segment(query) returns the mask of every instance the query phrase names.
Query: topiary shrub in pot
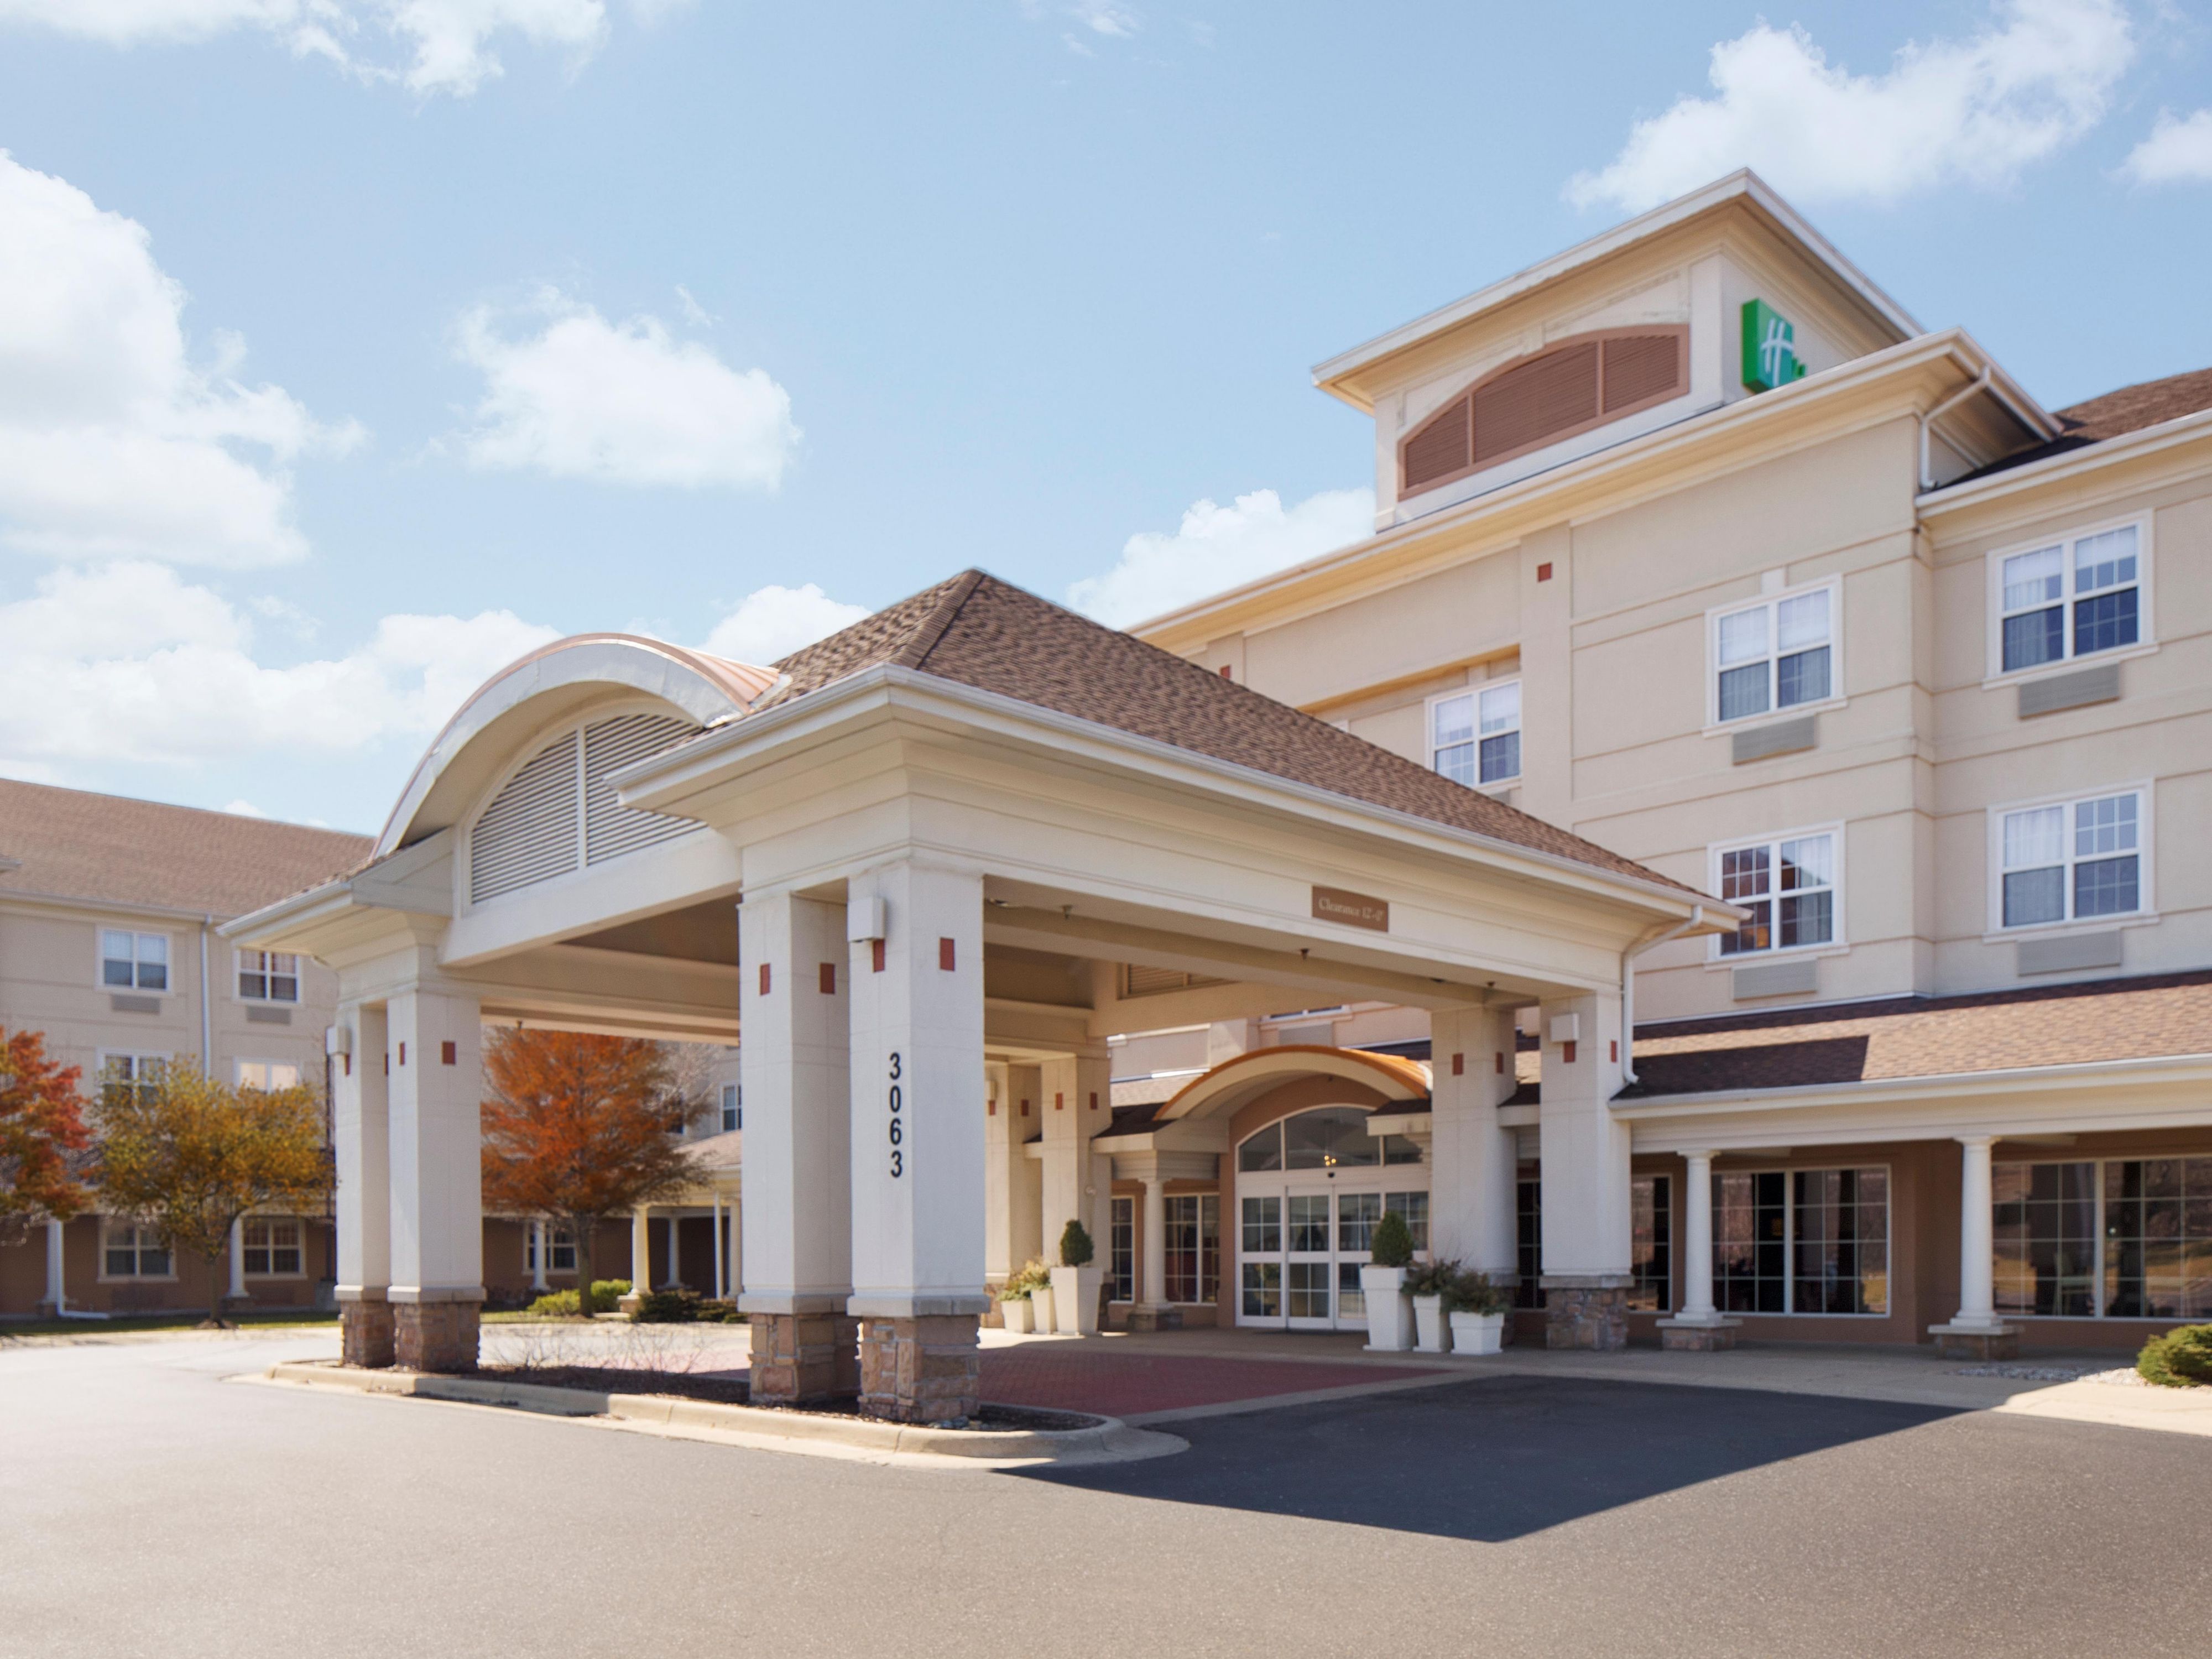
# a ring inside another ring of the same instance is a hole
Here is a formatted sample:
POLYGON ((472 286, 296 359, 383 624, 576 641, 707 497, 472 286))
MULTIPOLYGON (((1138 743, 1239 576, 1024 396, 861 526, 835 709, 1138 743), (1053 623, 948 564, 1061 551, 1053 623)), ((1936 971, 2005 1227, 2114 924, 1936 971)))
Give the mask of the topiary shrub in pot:
POLYGON ((1094 1265, 1095 1248, 1091 1236, 1079 1218, 1069 1219, 1060 1239, 1060 1264, 1051 1270, 1052 1293, 1054 1307, 1055 1328, 1060 1334, 1091 1334, 1097 1330, 1100 1293, 1104 1279, 1103 1269, 1094 1265))
POLYGON ((1389 1210, 1377 1222, 1370 1235, 1370 1261, 1360 1270, 1368 1331, 1367 1350, 1376 1352, 1403 1352, 1412 1347, 1413 1316, 1405 1285, 1414 1255, 1413 1239, 1404 1215, 1389 1210))
POLYGON ((2136 1370, 2148 1382, 2164 1387, 2212 1386, 2212 1323, 2179 1328, 2148 1340, 2139 1353, 2136 1370))

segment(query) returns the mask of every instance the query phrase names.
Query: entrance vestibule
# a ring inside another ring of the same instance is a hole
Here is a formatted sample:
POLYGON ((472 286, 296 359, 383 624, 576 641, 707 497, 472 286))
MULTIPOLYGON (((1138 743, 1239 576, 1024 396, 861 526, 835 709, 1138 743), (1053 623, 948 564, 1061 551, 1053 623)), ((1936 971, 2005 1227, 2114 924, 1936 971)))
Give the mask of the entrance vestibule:
POLYGON ((1249 1135, 1237 1148, 1238 1221, 1236 1274, 1237 1325, 1306 1330, 1364 1330, 1367 1319, 1358 1271, 1369 1260, 1373 1229, 1386 1212, 1403 1214, 1420 1251, 1429 1247, 1429 1178, 1417 1144, 1404 1135, 1369 1133, 1369 1109, 1356 1106, 1322 1106, 1277 1121, 1249 1135))

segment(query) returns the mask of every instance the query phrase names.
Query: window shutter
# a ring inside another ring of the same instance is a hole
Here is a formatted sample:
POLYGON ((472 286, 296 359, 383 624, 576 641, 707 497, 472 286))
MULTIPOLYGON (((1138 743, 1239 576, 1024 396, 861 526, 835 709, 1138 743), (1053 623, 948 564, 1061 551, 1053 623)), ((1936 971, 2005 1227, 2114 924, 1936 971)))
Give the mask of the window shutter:
POLYGON ((577 734, 572 732, 544 747, 505 784, 478 818, 471 837, 471 894, 476 902, 574 870, 577 866, 577 734))
POLYGON ((702 827, 690 820, 623 808, 608 778, 611 773, 671 747, 695 733, 699 728, 681 719, 642 714, 618 716, 593 724, 585 728, 585 836, 586 864, 597 864, 647 846, 670 840, 702 827))

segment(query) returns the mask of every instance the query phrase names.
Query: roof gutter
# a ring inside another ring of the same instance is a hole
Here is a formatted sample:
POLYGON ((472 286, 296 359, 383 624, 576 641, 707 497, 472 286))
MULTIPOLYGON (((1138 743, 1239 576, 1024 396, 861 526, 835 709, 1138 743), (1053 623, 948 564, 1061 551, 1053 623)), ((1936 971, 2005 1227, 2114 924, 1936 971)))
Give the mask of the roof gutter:
POLYGON ((1621 989, 1622 1008, 1621 1070, 1623 1086, 1634 1086, 1638 1081, 1634 1065, 1634 995, 1636 960, 1656 947, 1694 931, 1704 922, 1705 905, 1694 905, 1688 919, 1645 939, 1623 953, 1621 989))

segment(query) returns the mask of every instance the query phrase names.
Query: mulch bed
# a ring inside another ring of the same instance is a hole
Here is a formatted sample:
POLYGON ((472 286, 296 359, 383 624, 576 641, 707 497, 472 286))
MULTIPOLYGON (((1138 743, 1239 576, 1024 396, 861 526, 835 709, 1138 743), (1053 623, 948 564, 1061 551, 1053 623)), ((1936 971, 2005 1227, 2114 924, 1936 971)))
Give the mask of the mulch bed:
MULTIPOLYGON (((671 1397, 735 1405, 751 1405, 748 1380, 733 1375, 661 1372, 630 1368, 572 1366, 544 1367, 485 1367, 473 1375, 493 1381, 604 1393, 671 1397)), ((987 1431, 1062 1432, 1097 1426, 1101 1419, 1085 1413, 986 1403, 965 1427, 987 1431)), ((760 1408, 854 1419, 860 1416, 856 1400, 804 1407, 763 1405, 760 1408)))

